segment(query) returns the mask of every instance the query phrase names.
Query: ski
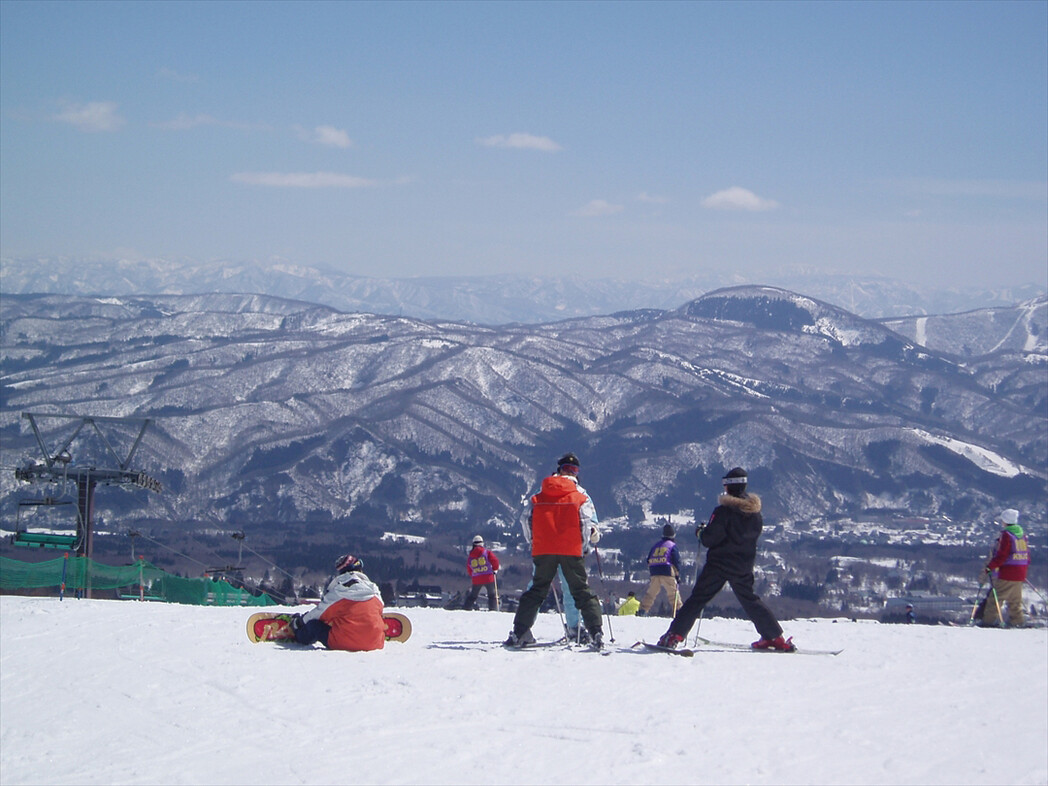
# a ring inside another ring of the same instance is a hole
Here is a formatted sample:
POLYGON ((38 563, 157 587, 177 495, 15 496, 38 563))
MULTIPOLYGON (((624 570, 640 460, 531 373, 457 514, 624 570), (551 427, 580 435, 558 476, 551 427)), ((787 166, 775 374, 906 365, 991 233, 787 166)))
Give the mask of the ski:
POLYGON ((492 651, 501 649, 512 651, 533 651, 555 649, 559 648, 565 651, 597 653, 603 655, 610 655, 611 651, 606 648, 598 650, 589 645, 579 645, 562 638, 554 641, 540 641, 528 644, 522 647, 509 646, 499 642, 476 640, 456 640, 434 641, 426 646, 431 649, 486 651, 492 651))
POLYGON ((527 644, 523 646, 515 646, 503 644, 503 648, 510 650, 527 650, 558 647, 567 648, 570 646, 564 638, 552 641, 538 641, 527 644))
POLYGON ((649 651, 662 652, 683 657, 693 657, 695 653, 692 649, 676 649, 662 646, 642 641, 637 641, 630 649, 641 647, 649 651))
POLYGON ((702 644, 697 651, 702 652, 741 652, 764 653, 815 655, 835 656, 842 653, 844 649, 830 650, 803 649, 799 647, 792 651, 787 651, 772 649, 755 649, 748 645, 735 643, 715 641, 701 637, 696 638, 702 644))
POLYGON ((514 647, 508 646, 501 642, 486 640, 448 640, 432 642, 426 647, 436 649, 465 650, 490 651, 502 649, 509 650, 535 650, 566 646, 566 642, 563 638, 558 640, 550 641, 535 642, 522 647, 514 647))

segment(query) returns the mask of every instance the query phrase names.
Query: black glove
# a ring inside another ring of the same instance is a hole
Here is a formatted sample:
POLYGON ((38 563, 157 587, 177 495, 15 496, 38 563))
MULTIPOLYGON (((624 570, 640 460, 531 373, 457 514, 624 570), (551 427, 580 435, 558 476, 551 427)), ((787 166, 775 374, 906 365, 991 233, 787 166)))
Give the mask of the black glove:
POLYGON ((290 622, 290 627, 292 631, 296 633, 303 625, 302 618, 301 614, 296 613, 292 615, 290 622))

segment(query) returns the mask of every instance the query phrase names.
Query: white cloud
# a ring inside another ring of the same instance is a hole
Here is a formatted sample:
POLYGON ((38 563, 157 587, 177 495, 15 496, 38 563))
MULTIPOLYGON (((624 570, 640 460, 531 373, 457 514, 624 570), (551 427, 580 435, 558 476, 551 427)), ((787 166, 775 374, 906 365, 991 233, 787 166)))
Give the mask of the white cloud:
POLYGON ((544 152, 557 152, 564 149, 548 137, 536 136, 526 133, 513 133, 508 135, 498 135, 477 139, 478 144, 489 147, 538 150, 544 152))
POLYGON ((172 120, 159 123, 152 123, 153 127, 169 130, 188 130, 203 126, 213 126, 236 129, 248 130, 262 128, 262 126, 223 120, 204 113, 193 115, 186 113, 181 113, 172 120))
POLYGON ((328 172, 301 173, 257 172, 241 172, 231 175, 231 181, 252 185, 275 187, 304 188, 365 188, 379 186, 378 181, 358 177, 350 175, 328 172))
POLYGON ((661 196, 651 195, 646 192, 640 192, 636 197, 638 201, 646 203, 657 204, 665 204, 669 202, 669 199, 661 196))
POLYGON ((773 200, 762 198, 745 188, 734 186, 714 193, 700 202, 703 207, 720 210, 765 211, 773 210, 779 207, 779 203, 773 200))
POLYGON ((210 115, 204 114, 199 114, 192 116, 186 113, 181 113, 177 117, 170 121, 154 124, 157 127, 172 130, 186 130, 200 126, 213 125, 222 125, 222 122, 210 115))
POLYGON ((312 130, 296 126, 296 130, 300 139, 307 142, 324 146, 342 148, 350 148, 353 143, 346 131, 327 125, 321 125, 312 130))
POLYGON ((624 206, 612 204, 602 199, 596 199, 571 214, 582 217, 598 217, 616 214, 623 211, 624 206))
POLYGON ((115 131, 125 124, 125 119, 117 113, 117 104, 113 102, 89 102, 85 104, 66 104, 58 114, 54 115, 54 119, 72 125, 82 131, 89 132, 115 131))

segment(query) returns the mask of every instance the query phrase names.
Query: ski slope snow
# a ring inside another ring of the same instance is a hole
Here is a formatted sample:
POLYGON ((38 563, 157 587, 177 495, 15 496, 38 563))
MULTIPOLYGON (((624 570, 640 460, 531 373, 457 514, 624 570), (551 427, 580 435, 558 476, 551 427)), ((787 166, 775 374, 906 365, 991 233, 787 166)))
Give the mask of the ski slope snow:
MULTIPOLYGON (((415 626, 412 639, 369 654, 249 643, 244 622, 254 609, 197 607, 149 603, 3 596, 0 607, 0 783, 15 784, 543 784, 1048 784, 1048 631, 890 625, 842 620, 791 620, 783 625, 801 648, 845 648, 839 657, 701 651, 692 659, 626 649, 638 639, 653 640, 665 629, 666 619, 612 617, 608 657, 553 649, 517 652, 444 649, 437 642, 504 639, 512 619, 507 613, 406 609, 415 626)), ((703 637, 749 643, 755 635, 746 621, 715 618, 700 622, 703 637)), ((559 617, 545 613, 534 626, 539 639, 558 636, 559 617)))

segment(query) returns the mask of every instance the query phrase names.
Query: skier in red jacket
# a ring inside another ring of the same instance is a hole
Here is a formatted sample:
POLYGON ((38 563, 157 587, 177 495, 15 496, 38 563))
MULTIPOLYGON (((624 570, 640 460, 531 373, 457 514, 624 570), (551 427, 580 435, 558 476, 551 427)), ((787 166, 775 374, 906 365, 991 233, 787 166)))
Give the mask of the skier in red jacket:
POLYGON ((1019 523, 1019 512, 1014 509, 1005 509, 996 522, 1002 527, 993 555, 983 571, 991 577, 993 591, 996 595, 996 602, 985 602, 982 620, 984 626, 1000 624, 999 608, 1006 605, 1008 609, 1009 625, 1013 627, 1023 627, 1025 623, 1022 594, 1023 585, 1026 579, 1029 562, 1029 550, 1025 534, 1019 523))
POLYGON ((498 610, 498 599, 496 574, 500 567, 499 561, 496 555, 486 547, 482 536, 478 535, 473 538, 471 551, 467 561, 467 568, 473 584, 463 604, 463 608, 467 610, 475 610, 481 588, 486 589, 488 608, 492 612, 498 610))

